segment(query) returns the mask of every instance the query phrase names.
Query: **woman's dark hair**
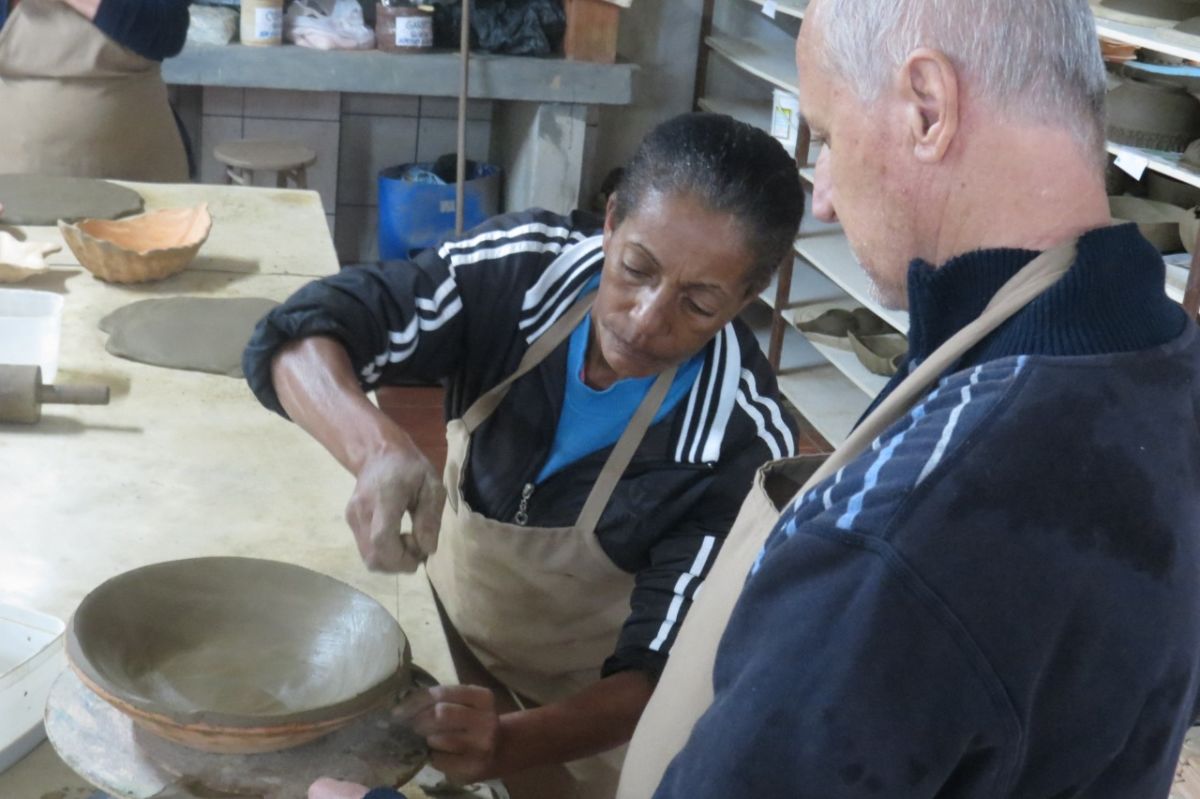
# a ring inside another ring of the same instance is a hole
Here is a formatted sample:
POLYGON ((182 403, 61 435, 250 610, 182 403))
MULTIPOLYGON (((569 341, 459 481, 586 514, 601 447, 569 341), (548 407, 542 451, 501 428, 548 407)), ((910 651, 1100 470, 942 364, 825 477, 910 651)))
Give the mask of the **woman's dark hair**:
POLYGON ((749 280, 754 293, 764 289, 783 260, 790 253, 803 215, 805 198, 796 163, 779 142, 762 130, 724 115, 708 113, 687 113, 662 123, 646 136, 622 175, 616 191, 614 222, 617 226, 638 207, 650 190, 667 195, 692 195, 713 211, 730 213, 740 221, 755 262, 749 280))

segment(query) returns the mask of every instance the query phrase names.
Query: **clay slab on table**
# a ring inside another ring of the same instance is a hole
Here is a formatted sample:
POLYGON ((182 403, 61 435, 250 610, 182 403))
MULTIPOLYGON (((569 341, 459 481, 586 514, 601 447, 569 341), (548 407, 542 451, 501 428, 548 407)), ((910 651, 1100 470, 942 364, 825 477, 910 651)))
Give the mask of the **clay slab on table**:
POLYGON ((55 225, 59 219, 112 219, 142 211, 144 204, 142 197, 131 189, 103 180, 37 175, 0 175, 0 203, 4 207, 0 219, 3 223, 11 225, 55 225))

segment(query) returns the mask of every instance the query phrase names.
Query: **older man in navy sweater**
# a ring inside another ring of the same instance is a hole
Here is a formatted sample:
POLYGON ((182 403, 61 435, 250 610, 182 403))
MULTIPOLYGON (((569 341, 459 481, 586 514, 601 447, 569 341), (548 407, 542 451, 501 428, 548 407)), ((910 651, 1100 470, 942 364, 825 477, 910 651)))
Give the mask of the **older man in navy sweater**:
MULTIPOLYGON (((653 794, 657 799, 899 797, 1166 798, 1185 732, 1196 716, 1200 668, 1200 342, 1196 325, 1165 295, 1162 259, 1131 225, 1112 226, 1103 186, 1105 77, 1087 0, 812 0, 797 50, 803 113, 825 145, 815 190, 818 216, 838 218, 884 303, 911 311, 910 369, 981 313, 1003 283, 1044 250, 1077 240, 1077 255, 1064 278, 964 355, 925 398, 850 465, 786 506, 743 590, 715 653, 714 697, 653 794)), ((626 762, 626 778, 657 745, 638 731, 626 762)), ((622 796, 641 799, 655 790, 645 779, 622 779, 622 796)), ((674 672, 669 666, 657 690, 670 694, 674 672)), ((698 604, 679 639, 700 621, 698 604)))

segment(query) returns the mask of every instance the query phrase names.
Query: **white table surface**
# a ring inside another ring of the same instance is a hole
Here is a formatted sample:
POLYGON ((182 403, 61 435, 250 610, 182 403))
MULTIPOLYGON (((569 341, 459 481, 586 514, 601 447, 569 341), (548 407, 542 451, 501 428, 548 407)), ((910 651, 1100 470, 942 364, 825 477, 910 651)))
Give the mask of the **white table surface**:
MULTIPOLYGON (((278 559, 322 571, 360 588, 395 613, 412 643, 415 660, 443 681, 454 679, 449 655, 424 574, 398 577, 371 574, 362 566, 342 514, 354 482, 322 448, 294 426, 262 408, 241 379, 146 366, 107 354, 98 321, 116 308, 144 298, 177 296, 284 298, 315 276, 335 272, 337 261, 319 200, 314 192, 215 186, 127 184, 145 195, 148 209, 209 201, 215 228, 194 264, 166 281, 138 286, 118 286, 95 280, 66 250, 49 259, 56 268, 19 286, 58 292, 66 298, 57 383, 102 382, 111 386, 112 404, 98 407, 46 406, 38 426, 0 425, 0 600, 67 618, 85 594, 105 579, 140 565, 171 559, 212 555, 236 555, 278 559)), ((61 241, 56 228, 25 228, 32 240, 61 241)), ((0 798, 27 799, 6 785, 7 773, 0 776, 0 798)))

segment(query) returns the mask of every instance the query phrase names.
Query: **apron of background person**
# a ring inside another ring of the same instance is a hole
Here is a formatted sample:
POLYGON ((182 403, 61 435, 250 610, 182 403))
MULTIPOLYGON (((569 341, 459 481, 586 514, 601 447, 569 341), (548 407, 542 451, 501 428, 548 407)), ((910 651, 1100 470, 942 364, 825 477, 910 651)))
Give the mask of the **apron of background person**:
POLYGON ((902 418, 957 361, 989 334, 1060 279, 1075 261, 1075 242, 1043 253, 1003 286, 978 319, 957 333, 920 364, 852 433, 832 455, 792 458, 764 465, 680 631, 667 664, 630 743, 620 781, 618 799, 650 799, 671 761, 683 749, 694 725, 713 701, 713 671, 718 645, 753 564, 778 521, 782 507, 839 471, 868 449, 872 442, 902 418))
POLYGON ((186 182, 188 174, 185 150, 169 103, 159 64, 120 46, 61 0, 23 0, 0 32, 0 174, 22 173, 167 182, 186 182))
MULTIPOLYGON (((541 704, 557 702, 600 680, 601 664, 614 651, 623 623, 628 616, 634 577, 618 568, 603 551, 594 532, 601 515, 672 384, 675 368, 658 376, 614 447, 573 527, 537 528, 491 520, 470 509, 462 490, 472 433, 495 411, 514 382, 542 362, 578 325, 590 309, 594 294, 578 303, 529 348, 515 372, 474 403, 461 419, 453 420, 447 426, 448 451, 444 479, 447 495, 437 552, 426 561, 429 578, 449 620, 484 667, 515 694, 541 704)), ((603 755, 567 764, 584 797, 612 797, 625 751, 623 747, 603 755)))

